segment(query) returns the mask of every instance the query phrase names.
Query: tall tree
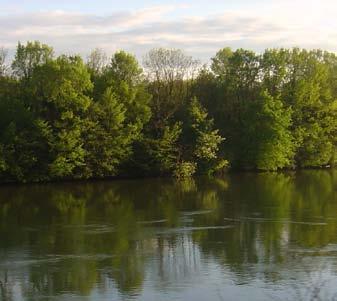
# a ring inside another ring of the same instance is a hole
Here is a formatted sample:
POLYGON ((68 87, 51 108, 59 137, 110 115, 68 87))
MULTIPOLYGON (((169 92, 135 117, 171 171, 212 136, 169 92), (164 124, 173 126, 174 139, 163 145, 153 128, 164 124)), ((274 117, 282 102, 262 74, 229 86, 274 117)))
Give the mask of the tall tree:
MULTIPOLYGON (((226 156, 231 162, 233 167, 243 168, 241 160, 242 158, 241 152, 245 147, 244 132, 245 134, 245 119, 247 108, 258 99, 261 88, 261 84, 259 80, 259 57, 254 52, 246 50, 240 49, 233 51, 229 48, 224 48, 218 52, 212 60, 211 69, 215 76, 217 93, 213 102, 219 110, 214 116, 216 117, 216 127, 219 128, 222 136, 226 137, 226 142, 223 149, 226 156)), ((212 112, 212 104, 210 104, 209 110, 212 112)))
POLYGON ((16 52, 14 60, 12 64, 12 68, 13 72, 17 77, 26 79, 30 78, 35 67, 47 63, 53 56, 53 49, 46 44, 42 44, 37 41, 32 42, 27 42, 25 46, 19 42, 17 46, 16 52))
POLYGON ((214 128, 214 123, 213 119, 209 118, 206 110, 202 106, 195 96, 186 107, 186 116, 183 120, 183 133, 179 145, 181 156, 180 160, 195 163, 198 171, 202 173, 213 173, 219 166, 224 167, 225 161, 219 158, 219 148, 221 143, 224 139, 219 135, 219 130, 214 128))
POLYGON ((106 54, 102 49, 96 48, 91 52, 87 58, 87 66, 89 70, 90 73, 94 76, 98 76, 102 74, 108 63, 108 58, 106 54))
MULTIPOLYGON (((148 121, 151 115, 150 106, 149 108, 150 95, 146 90, 142 70, 134 56, 125 52, 121 51, 115 53, 112 57, 110 62, 94 79, 95 88, 94 93, 94 102, 90 112, 90 117, 91 125, 87 134, 87 143, 85 147, 87 151, 89 160, 93 166, 90 169, 92 174, 98 176, 110 176, 120 174, 123 165, 127 164, 133 154, 133 145, 142 138, 143 127, 148 121)), ((133 167, 130 163, 127 168, 134 168, 133 167)))
POLYGON ((195 76, 199 66, 199 62, 178 49, 168 49, 161 48, 152 50, 145 56, 144 63, 145 69, 147 73, 149 81, 149 91, 153 96, 151 105, 152 113, 152 119, 151 121, 154 127, 158 132, 167 125, 169 121, 184 103, 191 98, 191 81, 195 76))
POLYGON ((36 66, 32 73, 28 86, 31 109, 37 118, 38 123, 50 148, 48 154, 50 158, 47 159, 51 178, 81 177, 81 169, 85 164, 85 152, 83 147, 84 141, 83 133, 85 128, 86 113, 91 103, 91 99, 85 94, 92 89, 92 84, 90 80, 90 76, 81 58, 77 56, 71 57, 61 56, 54 60, 49 60, 44 65, 36 66))
POLYGON ((14 79, 4 77, 0 79, 0 172, 2 180, 9 181, 39 181, 47 179, 47 172, 44 168, 42 163, 45 157, 48 153, 48 146, 43 139, 42 134, 31 111, 30 112, 21 98, 20 84, 14 79))
POLYGON ((333 71, 325 61, 323 51, 307 51, 294 48, 291 53, 288 76, 288 81, 284 88, 283 94, 285 103, 293 108, 293 130, 297 144, 296 162, 299 166, 306 167, 317 167, 333 163, 336 151, 335 137, 336 129, 336 97, 333 93, 331 82, 334 75, 333 71))
POLYGON ((249 104, 244 119, 244 127, 245 131, 243 135, 244 144, 245 146, 240 153, 241 157, 241 166, 247 168, 251 168, 264 171, 281 169, 287 167, 292 167, 293 163, 295 147, 294 146, 294 139, 290 129, 291 125, 291 116, 292 112, 290 108, 285 108, 282 102, 279 98, 272 96, 265 91, 261 93, 258 100, 249 104))
POLYGON ((5 49, 1 47, 0 50, 0 77, 4 77, 6 75, 8 67, 6 64, 7 53, 9 53, 5 49))
POLYGON ((96 177, 113 176, 118 174, 120 164, 126 160, 130 155, 133 136, 129 133, 133 130, 125 123, 126 115, 126 111, 125 107, 118 99, 111 88, 107 88, 105 92, 100 99, 92 103, 89 113, 89 120, 85 132, 85 143, 84 147, 86 151, 85 161, 86 163, 86 171, 85 173, 87 177, 96 177))

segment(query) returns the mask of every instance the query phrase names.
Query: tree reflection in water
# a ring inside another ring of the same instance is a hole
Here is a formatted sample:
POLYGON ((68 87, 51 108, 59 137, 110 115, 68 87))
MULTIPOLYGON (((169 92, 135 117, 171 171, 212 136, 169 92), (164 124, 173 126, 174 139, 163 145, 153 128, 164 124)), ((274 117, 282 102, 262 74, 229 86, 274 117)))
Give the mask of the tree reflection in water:
POLYGON ((310 283, 313 273, 320 272, 324 281, 320 287, 319 294, 333 294, 336 283, 337 251, 337 171, 303 171, 298 173, 244 174, 234 174, 215 179, 199 178, 182 182, 166 179, 108 182, 75 183, 0 187, 0 282, 2 300, 49 300, 56 296, 62 297, 86 296, 93 298, 113 295, 115 299, 144 299, 148 291, 161 297, 163 293, 174 296, 183 296, 185 291, 204 284, 199 281, 208 281, 204 287, 209 290, 210 300, 219 300, 224 293, 215 293, 218 283, 223 283, 224 287, 240 286, 243 292, 250 284, 257 285, 256 290, 250 293, 252 300, 258 300, 258 289, 269 289, 278 288, 273 296, 290 297, 297 291, 304 295, 306 287, 314 288, 310 283))

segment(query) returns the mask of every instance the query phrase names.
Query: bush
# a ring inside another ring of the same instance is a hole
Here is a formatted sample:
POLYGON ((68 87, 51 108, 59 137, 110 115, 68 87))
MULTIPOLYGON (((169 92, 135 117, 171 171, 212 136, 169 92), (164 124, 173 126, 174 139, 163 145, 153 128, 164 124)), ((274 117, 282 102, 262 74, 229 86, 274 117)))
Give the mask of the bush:
POLYGON ((196 171, 197 166, 196 163, 190 162, 182 162, 177 164, 176 168, 173 173, 176 178, 179 179, 189 178, 189 177, 193 176, 196 171))

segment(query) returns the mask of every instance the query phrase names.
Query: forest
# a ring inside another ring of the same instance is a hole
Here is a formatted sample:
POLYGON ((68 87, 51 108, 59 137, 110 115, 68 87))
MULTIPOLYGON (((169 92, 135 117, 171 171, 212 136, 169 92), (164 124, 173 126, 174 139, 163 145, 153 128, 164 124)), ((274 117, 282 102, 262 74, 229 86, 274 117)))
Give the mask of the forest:
POLYGON ((204 65, 181 50, 160 48, 149 51, 140 63, 133 54, 120 50, 109 56, 97 48, 85 59, 78 55, 55 55, 53 48, 37 41, 24 43, 19 43, 11 63, 5 49, 0 49, 0 182, 37 182, 76 179, 119 177, 170 176, 183 178, 198 174, 220 174, 229 169, 236 170, 273 171, 287 169, 333 167, 337 160, 337 56, 333 53, 321 50, 289 49, 267 49, 261 54, 249 50, 224 48, 218 51, 208 64, 204 65))

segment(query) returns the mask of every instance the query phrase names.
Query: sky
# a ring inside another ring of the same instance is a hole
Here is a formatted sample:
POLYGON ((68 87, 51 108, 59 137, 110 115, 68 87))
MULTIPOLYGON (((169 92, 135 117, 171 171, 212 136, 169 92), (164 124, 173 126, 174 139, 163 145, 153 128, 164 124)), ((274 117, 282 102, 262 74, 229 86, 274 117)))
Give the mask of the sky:
POLYGON ((13 53, 18 41, 38 40, 54 47, 56 53, 78 53, 85 56, 94 48, 101 48, 109 54, 121 49, 134 53, 139 59, 150 49, 159 47, 178 48, 185 50, 189 54, 205 62, 223 47, 245 48, 261 52, 264 48, 285 47, 321 48, 331 51, 337 52, 337 0, 207 0, 156 0, 145 0, 141 1, 121 0, 0 0, 0 45, 13 53))

